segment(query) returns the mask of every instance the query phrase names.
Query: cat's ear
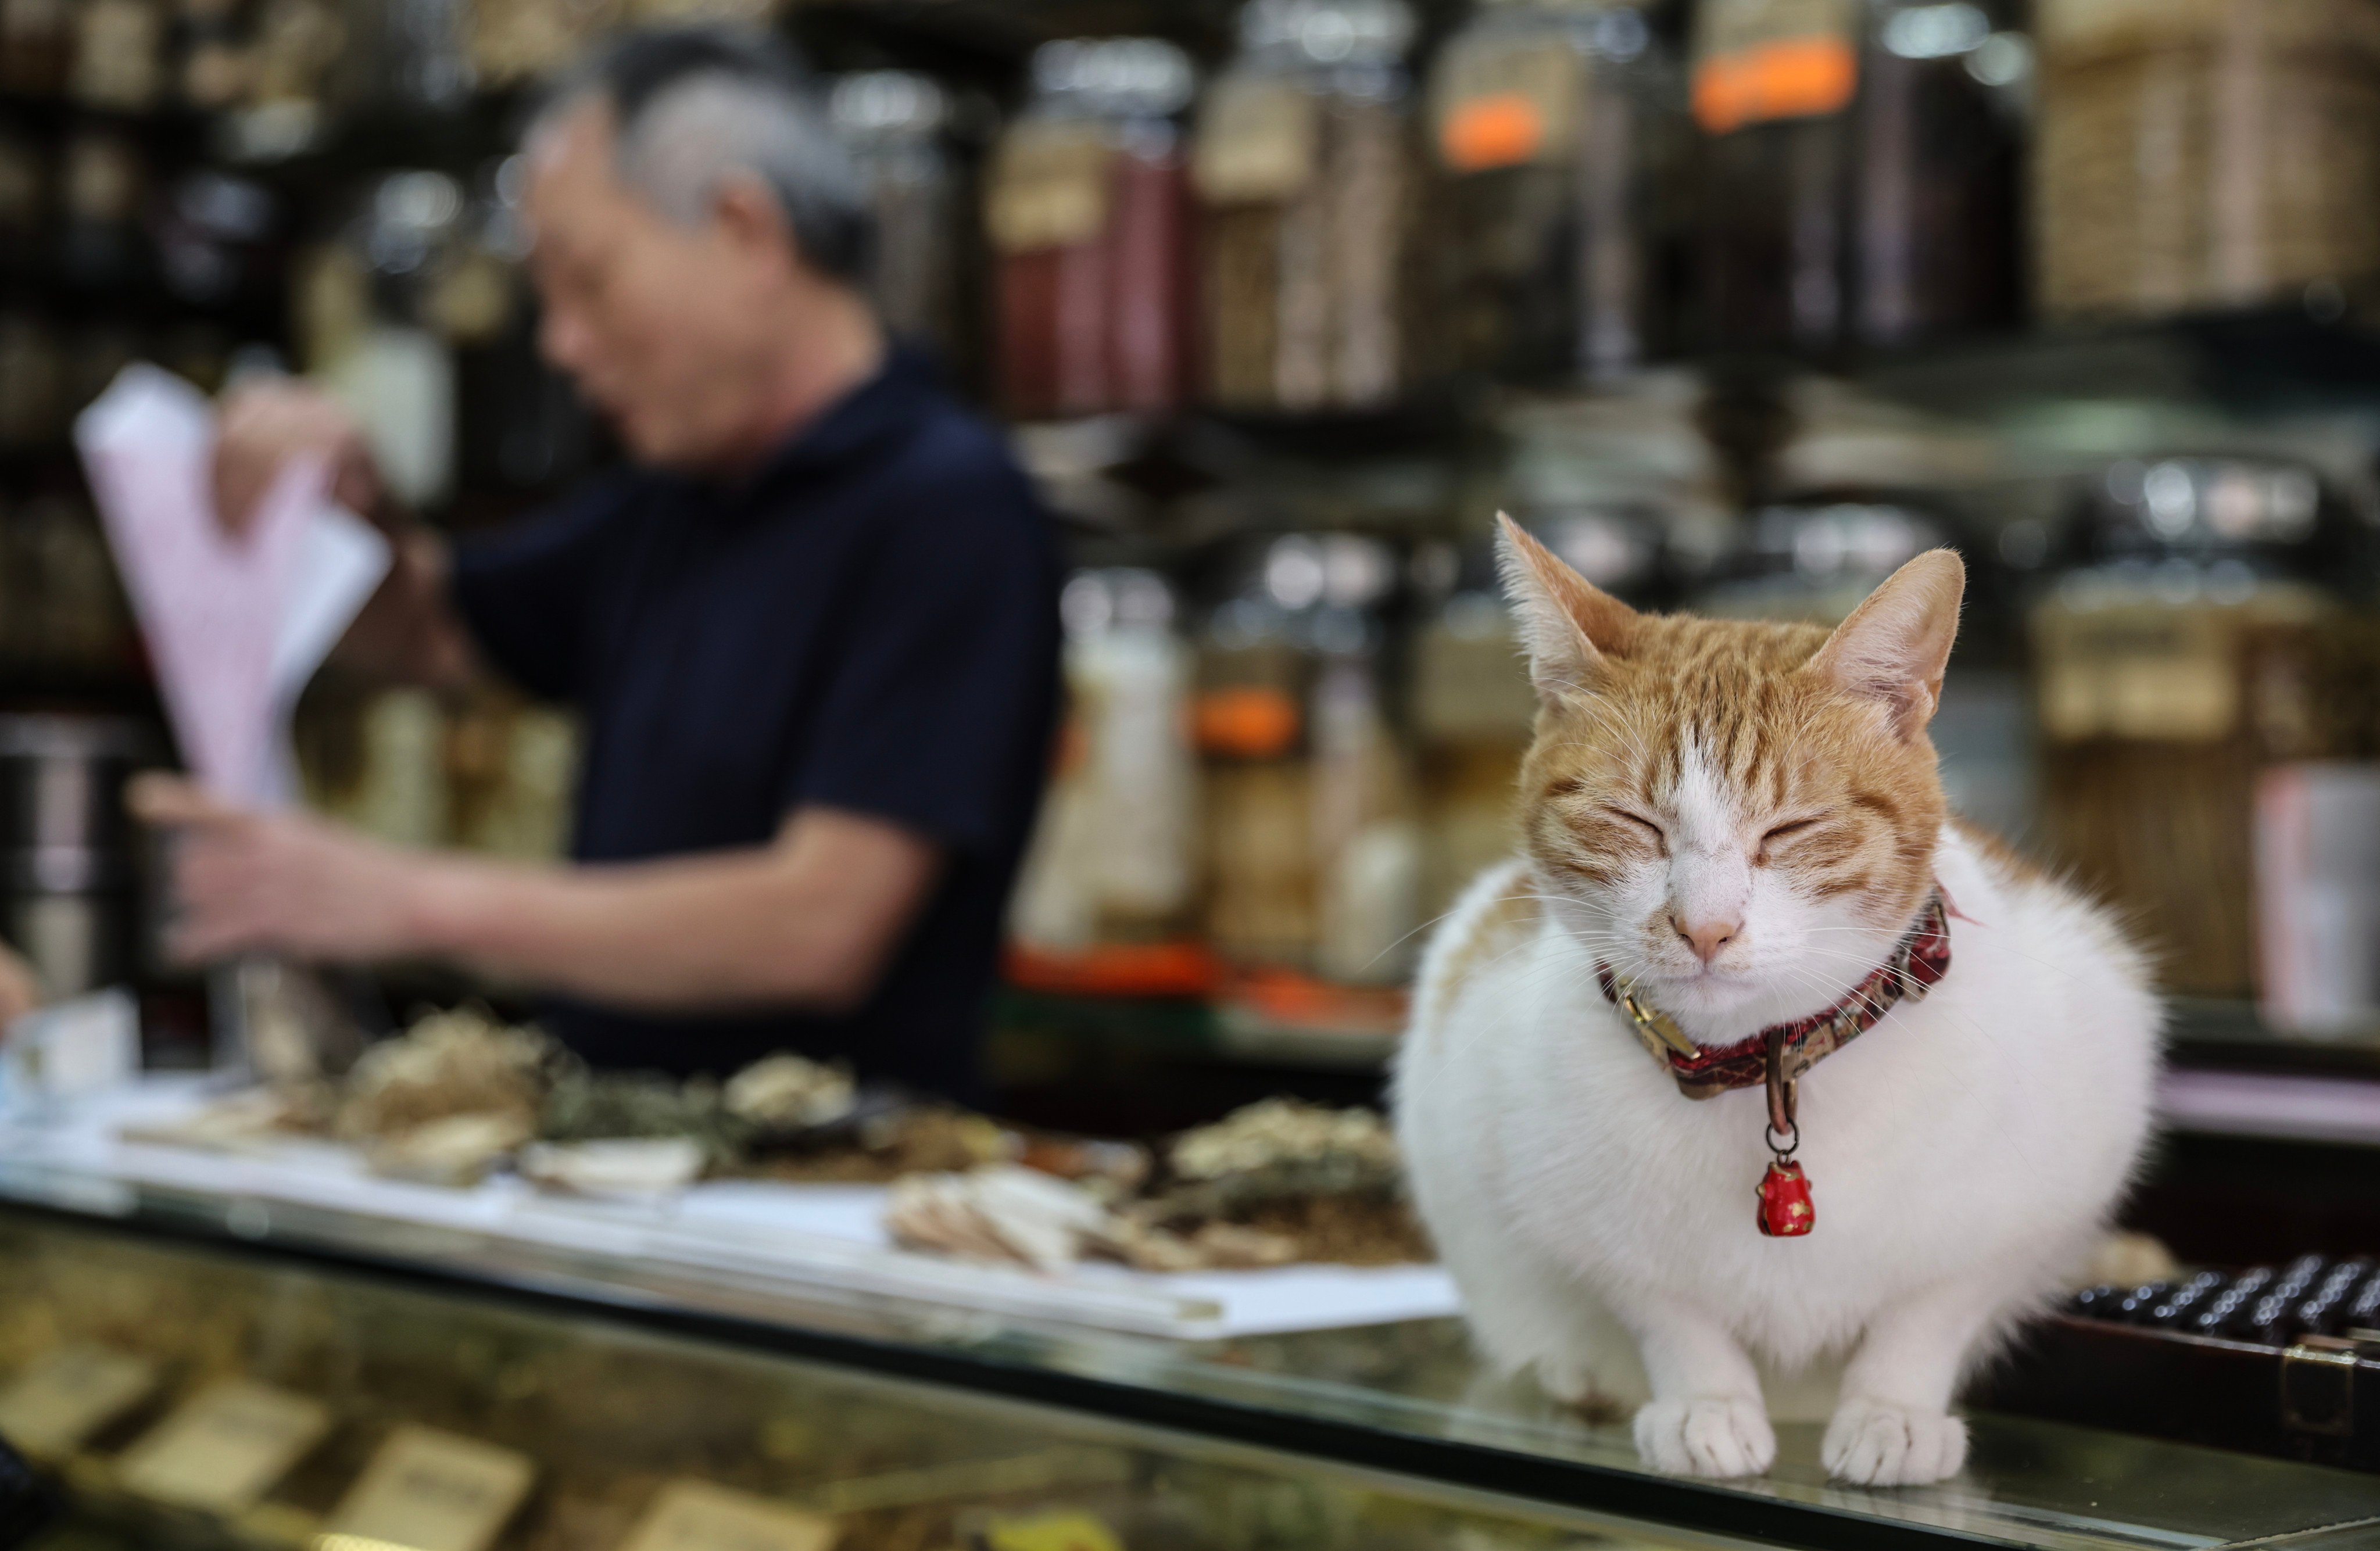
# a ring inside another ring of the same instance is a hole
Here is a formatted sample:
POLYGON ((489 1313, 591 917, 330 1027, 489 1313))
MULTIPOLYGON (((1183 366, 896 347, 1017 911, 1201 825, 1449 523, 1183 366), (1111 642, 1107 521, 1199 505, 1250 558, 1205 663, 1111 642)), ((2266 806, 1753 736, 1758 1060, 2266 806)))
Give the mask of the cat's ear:
POLYGON ((1939 548, 1918 555, 1895 572, 1849 615, 1812 659, 1808 668, 1846 691, 1884 703, 1900 735, 1912 738, 1921 733, 1935 712, 1956 634, 1965 579, 1964 564, 1955 551, 1939 548))
POLYGON ((1602 673, 1606 655, 1624 655, 1639 618, 1634 611, 1595 587, 1506 515, 1500 513, 1499 566, 1508 598, 1512 602, 1535 685, 1547 697, 1593 689, 1602 673))

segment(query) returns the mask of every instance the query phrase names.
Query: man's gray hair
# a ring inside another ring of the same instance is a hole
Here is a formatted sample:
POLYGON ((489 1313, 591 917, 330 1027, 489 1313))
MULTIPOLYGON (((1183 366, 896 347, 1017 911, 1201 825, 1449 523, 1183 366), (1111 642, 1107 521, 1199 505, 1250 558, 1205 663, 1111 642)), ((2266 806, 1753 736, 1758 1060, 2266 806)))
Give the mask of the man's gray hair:
POLYGON ((738 177, 753 177, 773 195, 806 263, 855 285, 864 279, 873 233, 868 188, 853 157, 836 138, 820 95, 799 63, 766 34, 732 28, 691 27, 642 30, 616 39, 555 85, 531 122, 530 136, 592 100, 612 109, 619 174, 660 213, 679 224, 698 224, 710 219, 722 186, 738 177))

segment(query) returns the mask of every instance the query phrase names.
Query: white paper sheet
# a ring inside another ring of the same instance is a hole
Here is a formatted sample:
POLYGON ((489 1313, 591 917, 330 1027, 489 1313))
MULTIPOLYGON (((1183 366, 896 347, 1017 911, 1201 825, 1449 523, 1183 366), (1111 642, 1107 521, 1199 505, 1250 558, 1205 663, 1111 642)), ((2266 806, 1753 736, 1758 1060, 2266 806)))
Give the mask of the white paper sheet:
POLYGON ((276 1142, 241 1152, 215 1152, 118 1141, 126 1124, 157 1126, 193 1110, 206 1092, 185 1078, 153 1078, 88 1102, 66 1123, 0 1126, 0 1157, 224 1198, 300 1204, 382 1221, 455 1230, 576 1253, 601 1254, 755 1284, 938 1303, 992 1315, 1200 1339, 1329 1328, 1456 1315, 1461 1306, 1451 1279, 1440 1266, 1356 1267, 1317 1266, 1165 1275, 1091 1263, 1053 1275, 906 1252, 892 1246, 880 1223, 885 1187, 735 1181, 702 1183, 672 1199, 638 1204, 601 1203, 544 1194, 506 1174, 465 1190, 389 1181, 368 1174, 352 1150, 318 1142, 276 1142))
POLYGON ((286 728, 298 692, 384 574, 389 561, 385 542, 360 519, 327 501, 328 471, 320 458, 292 458, 268 491, 246 533, 225 532, 213 510, 212 471, 216 430, 212 406, 192 385, 147 363, 135 362, 77 419, 76 437, 110 543, 149 648, 178 741, 195 773, 215 794, 238 804, 268 807, 285 805, 296 795, 286 728))

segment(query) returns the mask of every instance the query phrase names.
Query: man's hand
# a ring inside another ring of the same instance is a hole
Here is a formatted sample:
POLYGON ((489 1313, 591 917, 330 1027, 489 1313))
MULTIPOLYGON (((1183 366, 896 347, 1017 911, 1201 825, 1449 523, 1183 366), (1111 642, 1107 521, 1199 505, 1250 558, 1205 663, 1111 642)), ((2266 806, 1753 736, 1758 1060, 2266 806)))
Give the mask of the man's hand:
POLYGON ((233 533, 244 532, 285 464, 292 457, 309 454, 324 459, 330 470, 333 499, 370 519, 382 502, 383 486, 360 430, 346 410, 330 395, 295 378, 273 377, 252 381, 228 393, 221 406, 212 489, 220 521, 233 533))
POLYGON ((40 1005, 42 1000, 39 986, 30 966, 5 944, 0 944, 0 1030, 40 1005))
POLYGON ((411 927, 413 900, 427 862, 306 816, 253 814, 225 806, 190 782, 154 773, 136 779, 127 796, 132 811, 141 821, 174 831, 174 918, 165 945, 173 958, 199 963, 249 951, 279 951, 308 959, 356 962, 403 957, 419 951, 411 927))

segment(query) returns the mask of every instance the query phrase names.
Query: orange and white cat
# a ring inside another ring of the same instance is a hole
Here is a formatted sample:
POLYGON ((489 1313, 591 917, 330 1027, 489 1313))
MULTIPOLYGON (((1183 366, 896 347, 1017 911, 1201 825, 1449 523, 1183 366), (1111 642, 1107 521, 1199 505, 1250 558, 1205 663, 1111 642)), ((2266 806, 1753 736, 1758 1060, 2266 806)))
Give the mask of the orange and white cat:
POLYGON ((1568 1401, 1633 1405, 1639 1455, 1664 1472, 1730 1476, 1765 1472, 1776 1451, 1765 1385, 1783 1415, 1822 1393, 1823 1461, 1836 1478, 1868 1485, 1932 1482, 1961 1468, 1968 1435, 1948 1408, 1961 1375, 2091 1253, 2131 1173, 2147 1131, 2161 1018, 2142 959, 2106 914, 1948 817, 1927 733, 1956 631, 1964 568, 1949 551, 1912 559, 1837 629, 1639 614, 1600 592, 1507 522, 1501 557, 1541 707, 1522 781, 1523 854, 1480 877, 1439 929, 1425 957, 1396 1079, 1397 1124, 1419 1211, 1460 1285, 1483 1354, 1568 1401), (1948 908, 1948 971, 1800 1078, 1799 1149, 1816 1208, 1807 1237, 1768 1238, 1755 1229, 1755 1194, 1772 1154, 1762 1082, 1695 1101, 1612 1000, 1621 987, 1700 1049, 1776 1049, 1773 1031, 1830 1010, 1909 942, 1937 898, 1948 908))

